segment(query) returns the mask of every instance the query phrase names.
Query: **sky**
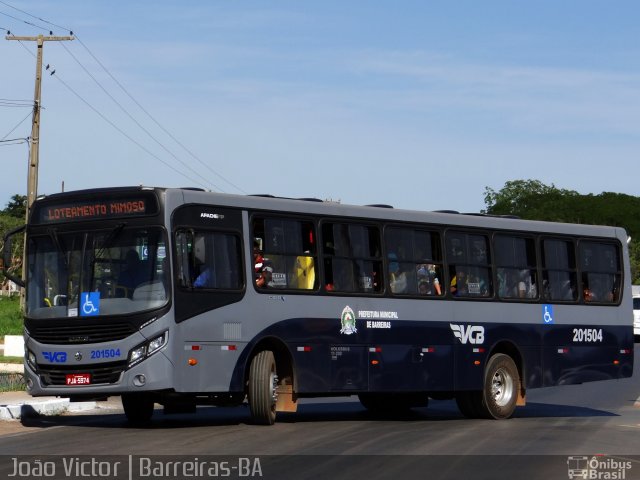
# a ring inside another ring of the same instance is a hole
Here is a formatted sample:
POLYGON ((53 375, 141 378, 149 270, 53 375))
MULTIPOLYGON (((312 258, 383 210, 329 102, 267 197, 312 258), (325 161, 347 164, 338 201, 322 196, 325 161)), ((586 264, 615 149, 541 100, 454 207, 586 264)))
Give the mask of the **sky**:
POLYGON ((202 188, 229 193, 321 198, 349 204, 388 204, 400 209, 481 211, 486 187, 499 190, 509 180, 534 179, 585 194, 611 192, 640 196, 638 173, 640 141, 640 3, 634 0, 432 1, 227 1, 0 0, 0 209, 16 194, 26 194, 31 116, 35 79, 35 42, 7 41, 4 36, 69 35, 70 30, 78 37, 73 41, 45 43, 40 140, 39 195, 87 188, 135 185, 202 188))

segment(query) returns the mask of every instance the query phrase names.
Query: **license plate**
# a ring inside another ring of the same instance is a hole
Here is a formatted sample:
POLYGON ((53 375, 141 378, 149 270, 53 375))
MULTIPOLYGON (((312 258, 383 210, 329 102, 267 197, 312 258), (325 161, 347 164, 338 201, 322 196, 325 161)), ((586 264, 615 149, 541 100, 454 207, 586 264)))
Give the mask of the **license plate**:
POLYGON ((66 374, 66 385, 89 385, 91 382, 91 375, 88 373, 82 373, 78 374, 66 374))

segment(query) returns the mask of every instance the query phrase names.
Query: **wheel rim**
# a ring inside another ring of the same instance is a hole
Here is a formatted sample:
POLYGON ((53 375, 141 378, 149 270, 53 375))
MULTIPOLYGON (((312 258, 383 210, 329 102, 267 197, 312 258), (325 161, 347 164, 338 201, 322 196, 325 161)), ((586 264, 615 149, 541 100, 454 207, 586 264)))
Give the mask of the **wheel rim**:
POLYGON ((278 383, 278 377, 274 370, 272 371, 270 375, 270 379, 269 379, 271 390, 271 397, 272 401, 271 408, 272 411, 275 410, 276 405, 278 397, 278 393, 277 389, 278 383))
POLYGON ((497 370, 493 376, 491 386, 491 394, 497 406, 504 407, 510 403, 514 394, 514 387, 513 389, 514 382, 513 378, 505 368, 501 368, 497 370))

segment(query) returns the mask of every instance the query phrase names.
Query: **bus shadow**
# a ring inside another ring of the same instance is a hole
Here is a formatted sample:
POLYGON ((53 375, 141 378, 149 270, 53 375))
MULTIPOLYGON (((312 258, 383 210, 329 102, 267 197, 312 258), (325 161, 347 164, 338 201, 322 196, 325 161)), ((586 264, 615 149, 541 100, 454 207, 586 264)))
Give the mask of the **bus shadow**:
MULTIPOLYGON (((39 416, 23 418, 21 422, 25 427, 36 428, 46 428, 56 426, 65 426, 138 429, 142 430, 191 428, 217 426, 232 426, 251 425, 250 413, 247 406, 232 408, 201 407, 195 414, 164 415, 161 409, 157 409, 151 422, 142 426, 130 425, 123 413, 91 414, 82 414, 58 416, 39 416)), ((369 412, 358 402, 346 401, 344 402, 308 403, 300 405, 296 413, 279 413, 277 423, 288 424, 304 423, 361 421, 368 422, 409 422, 484 421, 466 419, 459 411, 454 401, 432 401, 428 408, 420 408, 399 412, 369 412)), ((513 419, 546 418, 581 418, 612 417, 620 415, 608 411, 579 406, 539 403, 532 402, 523 407, 516 409, 513 419)))
MULTIPOLYGON (((418 408, 401 412, 369 412, 357 402, 331 403, 320 403, 301 406, 297 413, 278 417, 278 422, 288 422, 295 423, 309 421, 334 421, 349 420, 398 421, 451 421, 463 419, 469 421, 461 414, 454 401, 434 401, 426 408, 418 408)), ((538 403, 528 403, 526 407, 516 408, 513 418, 573 418, 612 417, 620 415, 608 411, 579 406, 538 403)))
POLYGON ((620 415, 609 411, 608 411, 579 406, 538 403, 530 402, 525 407, 516 409, 514 418, 559 418, 564 417, 568 418, 577 417, 581 418, 588 417, 616 417, 620 415))

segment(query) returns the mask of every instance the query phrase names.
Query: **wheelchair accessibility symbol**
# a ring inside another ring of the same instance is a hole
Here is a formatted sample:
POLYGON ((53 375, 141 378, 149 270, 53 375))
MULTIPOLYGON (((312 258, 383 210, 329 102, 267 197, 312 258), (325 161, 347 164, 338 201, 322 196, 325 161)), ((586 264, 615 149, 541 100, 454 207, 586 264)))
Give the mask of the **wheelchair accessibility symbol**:
POLYGON ((542 306, 543 308, 542 315, 543 323, 546 324, 553 324, 554 322, 553 309, 553 305, 547 304, 546 304, 542 306))
POLYGON ((92 316, 99 315, 100 311, 100 292, 82 292, 81 295, 81 316, 92 316))

